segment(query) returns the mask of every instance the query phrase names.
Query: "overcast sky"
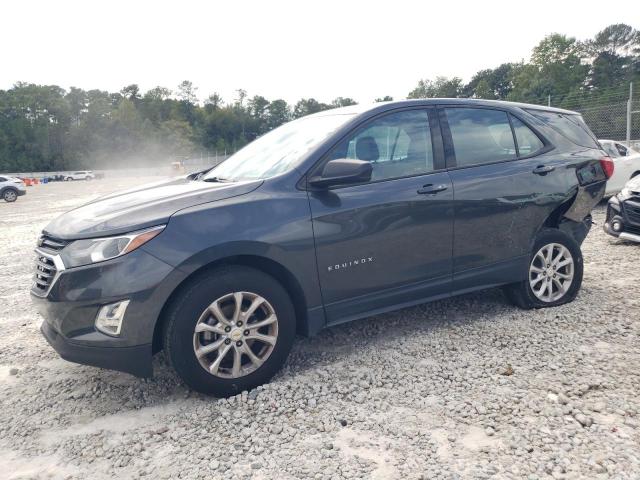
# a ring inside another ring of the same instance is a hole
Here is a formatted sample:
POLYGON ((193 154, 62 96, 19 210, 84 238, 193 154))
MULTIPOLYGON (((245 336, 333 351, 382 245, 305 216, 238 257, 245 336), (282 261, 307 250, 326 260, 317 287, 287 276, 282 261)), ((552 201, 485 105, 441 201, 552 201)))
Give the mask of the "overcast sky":
POLYGON ((420 78, 433 78, 438 75, 462 77, 466 82, 477 70, 529 58, 532 47, 547 34, 557 31, 584 40, 611 23, 625 22, 640 28, 640 15, 631 0, 602 2, 576 1, 422 1, 387 0, 383 1, 316 0, 280 1, 134 1, 50 1, 9 0, 2 3, 0 35, 0 89, 8 89, 17 81, 115 91, 134 82, 144 91, 159 84, 174 89, 181 80, 190 79, 197 88, 200 100, 218 91, 226 102, 234 99, 236 89, 243 88, 251 95, 260 94, 271 100, 281 98, 291 102, 309 96, 327 102, 340 95, 366 103, 386 94, 403 99, 420 78))

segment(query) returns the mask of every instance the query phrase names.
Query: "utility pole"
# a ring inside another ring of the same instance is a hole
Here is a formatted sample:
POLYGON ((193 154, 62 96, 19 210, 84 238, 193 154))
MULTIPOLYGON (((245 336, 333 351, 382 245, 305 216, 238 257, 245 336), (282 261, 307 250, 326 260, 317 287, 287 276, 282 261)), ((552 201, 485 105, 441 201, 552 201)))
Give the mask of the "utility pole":
POLYGON ((548 107, 551 107, 551 96, 549 93, 548 98, 548 107))
POLYGON ((629 89, 629 98, 627 102, 627 107, 626 130, 626 143, 628 148, 632 147, 631 146, 631 131, 632 109, 633 88, 633 84, 631 81, 629 89))

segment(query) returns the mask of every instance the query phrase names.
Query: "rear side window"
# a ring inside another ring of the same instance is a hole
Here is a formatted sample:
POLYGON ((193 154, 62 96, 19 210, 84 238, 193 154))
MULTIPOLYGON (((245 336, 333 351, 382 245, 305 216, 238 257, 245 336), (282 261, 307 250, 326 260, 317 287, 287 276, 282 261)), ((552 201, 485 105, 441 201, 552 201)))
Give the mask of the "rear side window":
POLYGON ((577 114, 568 114, 530 109, 526 111, 545 123, 574 143, 581 146, 600 149, 599 145, 596 138, 584 121, 581 115, 577 114))
POLYGON ((522 157, 532 155, 543 148, 544 144, 536 134, 526 125, 522 121, 511 115, 511 120, 517 143, 519 155, 522 157))
POLYGON ((0 182, 4 182, 8 180, 7 179, 3 177, 0 177, 0 182))
POLYGON ((476 165, 514 159, 516 158, 516 149, 512 132, 506 112, 495 110, 471 108, 444 108, 451 133, 457 166, 465 166, 476 165))

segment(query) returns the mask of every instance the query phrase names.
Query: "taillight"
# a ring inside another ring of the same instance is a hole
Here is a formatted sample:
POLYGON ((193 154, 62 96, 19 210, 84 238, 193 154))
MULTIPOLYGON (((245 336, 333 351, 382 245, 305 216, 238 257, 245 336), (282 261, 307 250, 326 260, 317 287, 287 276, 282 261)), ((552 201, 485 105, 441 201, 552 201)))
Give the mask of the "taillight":
POLYGON ((610 157, 606 156, 602 157, 599 161, 603 171, 607 179, 611 178, 614 172, 614 163, 613 161, 610 157))

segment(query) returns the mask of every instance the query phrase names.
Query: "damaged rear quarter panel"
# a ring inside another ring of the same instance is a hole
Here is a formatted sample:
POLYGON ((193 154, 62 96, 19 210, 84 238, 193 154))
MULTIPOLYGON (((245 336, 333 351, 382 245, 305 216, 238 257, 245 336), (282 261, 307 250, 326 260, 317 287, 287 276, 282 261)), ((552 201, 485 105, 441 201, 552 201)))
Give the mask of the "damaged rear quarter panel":
POLYGON ((601 201, 604 196, 606 188, 606 177, 598 160, 594 160, 598 155, 599 151, 588 151, 591 153, 590 158, 576 165, 576 175, 578 182, 578 189, 572 203, 564 214, 567 219, 577 222, 582 222, 590 213, 593 208, 601 201))

